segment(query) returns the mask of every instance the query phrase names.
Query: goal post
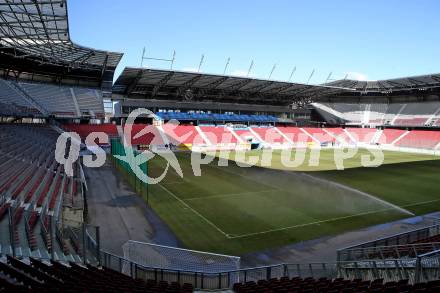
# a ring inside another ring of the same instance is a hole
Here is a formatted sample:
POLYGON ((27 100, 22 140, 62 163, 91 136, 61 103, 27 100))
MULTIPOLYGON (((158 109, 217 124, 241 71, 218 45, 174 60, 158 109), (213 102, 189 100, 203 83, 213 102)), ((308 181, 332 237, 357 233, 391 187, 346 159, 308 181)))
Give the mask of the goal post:
POLYGON ((186 249, 167 246, 130 240, 125 243, 122 247, 124 256, 125 259, 143 266, 156 268, 198 272, 211 273, 218 273, 228 271, 240 270, 240 257, 205 252, 186 249))

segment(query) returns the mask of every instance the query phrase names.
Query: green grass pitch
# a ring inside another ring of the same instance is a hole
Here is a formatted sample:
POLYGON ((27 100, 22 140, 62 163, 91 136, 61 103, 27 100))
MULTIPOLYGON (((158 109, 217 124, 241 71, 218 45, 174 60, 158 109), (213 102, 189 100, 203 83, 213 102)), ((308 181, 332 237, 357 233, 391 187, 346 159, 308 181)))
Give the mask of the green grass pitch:
MULTIPOLYGON (((334 150, 323 150, 320 155, 319 166, 310 168, 307 164, 311 151, 307 151, 304 164, 294 168, 284 168, 280 162, 281 151, 275 151, 272 157, 272 167, 268 168, 257 166, 244 168, 229 160, 228 167, 218 167, 217 158, 211 163, 201 167, 201 176, 194 176, 191 165, 191 155, 187 153, 177 153, 184 177, 180 178, 171 168, 162 183, 150 186, 149 204, 171 228, 186 248, 237 255, 351 230, 408 217, 409 213, 420 214, 440 210, 440 185, 439 180, 440 160, 432 156, 392 152, 384 152, 385 163, 378 167, 362 167, 360 157, 370 153, 366 150, 362 150, 353 158, 345 160, 345 171, 335 170, 334 150)), ((149 176, 154 177, 160 175, 165 167, 164 160, 156 156, 149 164, 149 176)), ((246 156, 262 157, 262 151, 249 151, 246 156)), ((232 159, 235 153, 231 153, 228 158, 232 159)))

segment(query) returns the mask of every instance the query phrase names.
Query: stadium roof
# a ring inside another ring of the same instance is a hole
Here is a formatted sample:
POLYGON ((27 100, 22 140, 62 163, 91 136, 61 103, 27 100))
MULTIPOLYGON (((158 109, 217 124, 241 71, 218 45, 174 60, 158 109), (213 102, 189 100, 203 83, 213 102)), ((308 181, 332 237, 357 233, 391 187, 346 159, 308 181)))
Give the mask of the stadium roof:
POLYGON ((122 57, 122 53, 117 53, 93 49, 78 45, 72 42, 70 38, 68 21, 67 0, 0 0, 0 64, 3 74, 10 75, 10 71, 15 72, 13 77, 48 82, 47 76, 52 76, 54 80, 61 83, 93 85, 111 91, 114 70, 122 57))
POLYGON ((68 23, 67 0, 0 0, 0 46, 13 48, 21 52, 20 57, 25 58, 37 58, 43 63, 66 64, 73 67, 92 66, 105 66, 116 67, 122 56, 122 54, 91 49, 74 44, 70 39, 68 23))
POLYGON ((209 100, 221 102, 231 102, 274 103, 290 104, 293 103, 306 103, 306 100, 318 96, 332 95, 343 92, 352 91, 351 89, 345 89, 335 86, 320 86, 278 81, 257 79, 253 78, 218 75, 202 73, 152 69, 140 68, 125 68, 113 86, 113 93, 121 95, 128 98, 157 99, 209 100))
POLYGON ((325 84, 326 85, 353 89, 360 92, 391 92, 400 91, 421 90, 425 90, 437 88, 440 88, 440 74, 431 74, 433 75, 428 75, 409 77, 400 78, 384 80, 372 81, 365 81, 347 80, 349 79, 335 81, 325 84))

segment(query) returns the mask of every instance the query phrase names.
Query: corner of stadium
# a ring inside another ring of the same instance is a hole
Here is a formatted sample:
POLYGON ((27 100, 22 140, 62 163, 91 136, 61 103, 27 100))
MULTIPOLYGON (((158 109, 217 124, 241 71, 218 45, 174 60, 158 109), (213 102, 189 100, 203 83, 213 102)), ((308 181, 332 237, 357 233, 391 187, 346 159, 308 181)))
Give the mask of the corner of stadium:
POLYGON ((438 178, 440 167, 440 73, 374 81, 336 80, 317 85, 238 76, 138 67, 125 67, 117 78, 114 73, 124 54, 89 48, 72 42, 69 29, 67 0, 0 0, 0 292, 367 292, 437 292, 440 288, 440 184, 438 178))

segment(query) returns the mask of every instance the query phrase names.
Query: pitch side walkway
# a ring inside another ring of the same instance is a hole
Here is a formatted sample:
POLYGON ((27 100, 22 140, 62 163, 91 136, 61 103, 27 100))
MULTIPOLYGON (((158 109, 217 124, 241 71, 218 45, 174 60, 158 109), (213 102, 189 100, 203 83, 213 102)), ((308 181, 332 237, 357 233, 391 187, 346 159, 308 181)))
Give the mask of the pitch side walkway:
POLYGON ((428 226, 434 224, 435 218, 440 218, 440 212, 423 216, 415 217, 370 227, 333 236, 323 237, 318 239, 306 241, 282 247, 253 253, 242 256, 241 261, 242 267, 251 267, 282 263, 309 263, 336 262, 336 253, 338 249, 389 236, 428 226))
POLYGON ((100 227, 101 241, 103 249, 122 256, 122 250, 121 246, 128 240, 133 240, 145 242, 152 242, 165 245, 179 246, 177 240, 167 226, 161 221, 157 215, 148 208, 143 200, 138 196, 134 192, 126 182, 119 175, 117 171, 108 161, 103 167, 97 168, 84 168, 88 186, 87 200, 88 204, 88 213, 89 223, 100 227))

